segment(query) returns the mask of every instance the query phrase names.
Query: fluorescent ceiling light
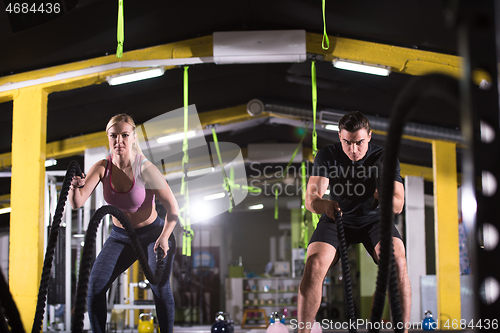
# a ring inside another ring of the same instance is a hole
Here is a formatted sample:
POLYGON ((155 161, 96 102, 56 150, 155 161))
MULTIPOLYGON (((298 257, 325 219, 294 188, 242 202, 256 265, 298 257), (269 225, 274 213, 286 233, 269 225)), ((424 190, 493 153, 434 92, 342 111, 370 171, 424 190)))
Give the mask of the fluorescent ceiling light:
POLYGON ((73 234, 73 237, 76 238, 84 238, 85 236, 85 234, 73 234))
POLYGON ((51 158, 45 161, 45 167, 49 167, 53 166, 57 164, 57 160, 53 158, 51 158))
POLYGON ((140 70, 122 74, 119 74, 107 77, 106 79, 109 85, 117 85, 137 81, 157 77, 163 75, 165 71, 163 68, 152 68, 154 69, 140 70))
POLYGON ((337 131, 339 130, 339 126, 337 125, 331 124, 327 124, 325 127, 325 129, 333 131, 337 131))
POLYGON ((388 76, 390 72, 390 68, 387 66, 369 64, 347 60, 339 59, 333 59, 333 66, 337 68, 342 69, 360 72, 371 74, 384 76, 388 76))
POLYGON ((1 208, 0 210, 0 214, 10 213, 11 211, 11 207, 7 207, 5 208, 1 208))
POLYGON ((204 175, 213 172, 215 169, 212 167, 208 167, 210 168, 196 169, 198 170, 189 171, 187 172, 187 176, 190 177, 194 177, 204 175))
POLYGON ((225 197, 225 192, 220 192, 218 193, 217 193, 205 196, 203 199, 207 201, 212 200, 219 199, 225 197))
MULTIPOLYGON (((159 143, 167 143, 172 142, 179 141, 183 140, 185 135, 183 131, 182 133, 178 133, 161 137, 160 137, 156 140, 158 144, 159 143)), ((189 138, 193 137, 196 135, 196 131, 189 131, 186 133, 186 137, 189 138)))
POLYGON ((256 210, 263 209, 264 205, 262 204, 256 204, 258 205, 253 205, 248 207, 248 209, 252 210, 256 210))

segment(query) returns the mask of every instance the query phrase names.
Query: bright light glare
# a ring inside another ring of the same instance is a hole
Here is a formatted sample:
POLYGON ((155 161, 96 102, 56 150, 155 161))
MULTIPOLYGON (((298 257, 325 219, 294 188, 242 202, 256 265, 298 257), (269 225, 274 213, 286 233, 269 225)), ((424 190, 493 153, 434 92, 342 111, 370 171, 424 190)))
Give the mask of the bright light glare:
POLYGON ((384 76, 388 76, 390 72, 389 67, 377 65, 372 65, 343 60, 335 59, 333 62, 333 66, 337 68, 342 69, 360 72, 377 75, 384 76))
MULTIPOLYGON (((161 137, 159 137, 156 141, 161 144, 162 143, 167 143, 172 142, 179 141, 183 140, 185 135, 183 131, 182 133, 178 133, 161 137)), ((195 131, 189 131, 186 133, 186 137, 189 138, 193 137, 197 134, 196 133, 195 131)))
POLYGON ((339 126, 334 124, 329 124, 325 126, 325 129, 333 131, 337 131, 339 130, 339 126))
POLYGON ((256 210, 263 209, 264 205, 262 204, 256 204, 258 205, 253 205, 248 207, 248 209, 252 210, 256 210))
POLYGON ((107 82, 108 80, 109 85, 117 85, 137 81, 157 77, 163 75, 165 71, 163 68, 156 68, 140 71, 135 71, 131 73, 124 74, 120 74, 112 76, 107 77, 107 82))
POLYGON ((189 211, 190 216, 192 220, 201 221, 205 219, 208 217, 212 216, 212 209, 210 204, 209 203, 197 201, 196 203, 192 203, 192 207, 189 211))
POLYGON ((205 196, 203 199, 207 201, 212 200, 223 198, 226 196, 225 192, 219 192, 221 193, 217 193, 205 196))
POLYGON ((0 214, 10 213, 11 211, 11 207, 7 207, 5 208, 1 208, 0 210, 0 214))
POLYGON ((213 167, 209 167, 209 168, 198 169, 196 170, 188 171, 187 174, 188 177, 194 177, 204 175, 213 172, 215 169, 213 167))

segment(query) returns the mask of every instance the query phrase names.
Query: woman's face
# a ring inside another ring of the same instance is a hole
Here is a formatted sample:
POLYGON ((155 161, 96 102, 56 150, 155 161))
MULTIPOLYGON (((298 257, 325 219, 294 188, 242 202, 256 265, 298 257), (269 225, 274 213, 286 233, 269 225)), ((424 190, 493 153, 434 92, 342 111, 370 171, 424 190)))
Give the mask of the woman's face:
POLYGON ((123 155, 130 154, 132 151, 132 145, 135 141, 135 138, 133 128, 131 125, 125 122, 120 122, 115 124, 109 129, 107 134, 110 148, 115 155, 123 155))

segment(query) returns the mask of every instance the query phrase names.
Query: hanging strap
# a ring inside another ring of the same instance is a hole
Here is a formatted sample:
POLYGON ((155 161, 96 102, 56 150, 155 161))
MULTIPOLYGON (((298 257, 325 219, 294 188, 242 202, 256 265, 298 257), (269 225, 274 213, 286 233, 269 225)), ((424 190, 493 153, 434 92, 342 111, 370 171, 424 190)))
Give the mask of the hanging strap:
MULTIPOLYGON (((312 83, 312 91, 313 113, 313 126, 312 143, 313 157, 316 157, 317 151, 318 151, 317 144, 316 119, 317 115, 317 93, 316 74, 315 61, 312 61, 311 73, 312 83)), ((319 221, 319 214, 312 213, 312 220, 313 226, 315 229, 319 221)), ((324 7, 324 2, 323 5, 324 7)))
POLYGON ((235 205, 234 200, 231 188, 225 171, 220 152, 217 135, 215 131, 215 128, 212 127, 212 132, 215 146, 219 162, 223 176, 225 190, 228 192, 230 198, 231 206, 232 207, 236 206, 235 205))
MULTIPOLYGON (((282 180, 287 174, 288 169, 291 165, 302 144, 303 141, 306 136, 307 132, 306 130, 307 126, 304 130, 304 134, 292 155, 291 158, 286 167, 283 174, 281 176, 276 185, 283 181, 282 180)), ((274 218, 278 220, 278 191, 277 186, 275 186, 275 211, 274 218)))
POLYGON ((117 40, 118 44, 117 47, 116 56, 117 58, 121 58, 123 54, 124 34, 124 28, 123 7, 123 0, 118 0, 118 17, 117 36, 117 40))
MULTIPOLYGON (((301 207, 301 239, 302 246, 307 252, 308 238, 308 222, 306 216, 307 210, 305 206, 306 192, 306 183, 307 179, 306 174, 306 168, 305 163, 306 162, 302 161, 301 166, 301 185, 302 193, 301 191, 302 196, 301 207)), ((304 260, 307 259, 305 255, 304 260)))
POLYGON ((184 69, 184 136, 182 150, 183 150, 182 167, 183 173, 181 183, 181 193, 184 197, 185 201, 184 207, 180 208, 180 220, 183 226, 182 258, 181 265, 181 283, 185 285, 189 284, 191 280, 191 244, 194 233, 191 227, 189 212, 189 192, 187 183, 185 179, 188 169, 189 158, 188 151, 188 140, 187 136, 188 128, 188 119, 189 115, 188 110, 188 70, 189 66, 185 66, 184 69))
POLYGON ((322 41, 322 47, 324 50, 328 50, 329 48, 329 39, 327 33, 326 25, 325 12, 325 0, 322 0, 322 9, 323 19, 324 33, 322 41))

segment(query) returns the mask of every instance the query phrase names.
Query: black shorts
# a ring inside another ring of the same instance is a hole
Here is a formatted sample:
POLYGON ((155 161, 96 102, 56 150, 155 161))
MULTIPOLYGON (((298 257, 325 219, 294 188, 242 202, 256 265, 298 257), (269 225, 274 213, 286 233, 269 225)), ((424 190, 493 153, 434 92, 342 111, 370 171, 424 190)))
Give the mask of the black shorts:
MULTIPOLYGON (((373 258, 373 255, 375 247, 380 241, 380 224, 378 220, 377 222, 367 224, 360 227, 349 226, 344 224, 344 230, 347 246, 351 244, 363 243, 364 247, 373 258)), ((339 245, 336 224, 334 220, 326 216, 322 216, 308 244, 315 242, 324 242, 330 244, 338 251, 339 245)), ((392 235, 402 240, 403 239, 393 223, 392 226, 392 235)))

